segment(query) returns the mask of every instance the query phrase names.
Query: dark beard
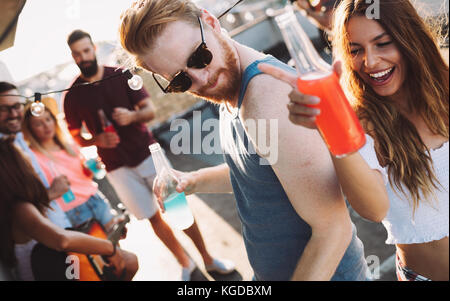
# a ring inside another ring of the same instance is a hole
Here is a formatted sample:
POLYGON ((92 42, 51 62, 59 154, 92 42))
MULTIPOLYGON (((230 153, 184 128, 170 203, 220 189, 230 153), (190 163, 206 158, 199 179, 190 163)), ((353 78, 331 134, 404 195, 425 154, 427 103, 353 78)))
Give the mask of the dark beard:
POLYGON ((221 36, 217 35, 219 43, 224 51, 224 55, 223 55, 226 67, 219 69, 216 73, 214 77, 211 81, 211 84, 217 81, 219 75, 223 73, 225 80, 225 82, 223 86, 210 93, 206 92, 208 86, 202 88, 197 91, 190 93, 214 103, 219 104, 225 102, 229 102, 233 103, 237 101, 238 94, 240 89, 241 79, 240 71, 238 66, 237 59, 234 55, 231 48, 221 36))
POLYGON ((95 58, 94 60, 88 61, 84 61, 79 64, 78 65, 79 68, 84 78, 89 78, 93 76, 98 72, 98 68, 97 59, 95 58))

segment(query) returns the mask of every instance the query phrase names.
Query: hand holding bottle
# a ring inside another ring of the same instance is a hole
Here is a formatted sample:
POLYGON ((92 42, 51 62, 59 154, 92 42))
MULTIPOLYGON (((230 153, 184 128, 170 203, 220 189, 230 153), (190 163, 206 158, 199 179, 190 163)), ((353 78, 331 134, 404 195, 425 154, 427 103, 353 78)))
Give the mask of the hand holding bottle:
POLYGON ((75 196, 70 188, 70 183, 66 176, 65 175, 61 175, 57 168, 55 163, 54 162, 50 160, 48 164, 50 171, 51 174, 54 179, 50 187, 50 192, 54 189, 58 189, 58 191, 65 191, 61 196, 65 203, 69 203, 75 200, 75 196))
MULTIPOLYGON (((316 104, 321 113, 313 116, 318 129, 331 153, 337 157, 343 157, 359 150, 365 143, 365 136, 364 131, 355 113, 349 103, 343 90, 340 85, 338 76, 331 66, 322 59, 309 38, 301 26, 291 6, 287 5, 284 13, 275 18, 290 54, 295 63, 297 74, 296 85, 301 92, 305 94, 314 95, 321 99, 320 104, 316 104)), ((310 114, 312 111, 302 108, 294 112, 310 114)), ((303 118, 297 121, 304 122, 310 126, 312 118, 306 119, 303 118)), ((313 110, 312 113, 320 113, 313 110)), ((294 106, 294 110, 298 108, 294 106)))
POLYGON ((120 139, 116 132, 105 132, 98 134, 95 138, 95 145, 102 148, 115 148, 120 143, 120 139))
POLYGON ((70 187, 70 183, 68 179, 65 175, 59 175, 61 176, 56 176, 53 180, 48 190, 49 199, 53 200, 58 198, 62 196, 69 191, 70 187))
MULTIPOLYGON (((177 183, 175 190, 179 193, 183 192, 188 195, 195 193, 196 181, 195 172, 183 172, 173 169, 172 168, 171 172, 175 175, 177 183)), ((163 192, 165 188, 162 180, 157 176, 156 176, 153 182, 153 191, 157 199, 159 205, 163 213, 165 212, 163 200, 163 192)))
POLYGON ((98 109, 98 115, 103 129, 103 133, 98 134, 95 138, 95 145, 99 147, 106 148, 115 148, 120 143, 120 139, 113 124, 112 123, 106 116, 106 115, 102 109, 98 109))
POLYGON ((149 146, 150 149, 157 176, 154 180, 153 185, 154 192, 157 197, 159 203, 165 213, 165 217, 170 225, 181 230, 187 229, 193 224, 194 220, 186 199, 185 193, 179 191, 183 187, 179 187, 179 181, 162 149, 158 143, 155 143, 149 146))

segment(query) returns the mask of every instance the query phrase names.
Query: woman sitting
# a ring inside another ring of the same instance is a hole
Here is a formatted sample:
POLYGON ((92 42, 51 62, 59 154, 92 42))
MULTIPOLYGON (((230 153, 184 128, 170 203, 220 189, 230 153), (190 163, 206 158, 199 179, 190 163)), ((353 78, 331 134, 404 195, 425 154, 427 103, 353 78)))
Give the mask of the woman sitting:
POLYGON ((79 149, 75 144, 69 144, 52 111, 46 107, 43 115, 38 117, 31 114, 31 108, 27 108, 24 114, 24 118, 22 127, 25 139, 29 144, 37 159, 42 170, 49 181, 60 175, 65 175, 68 179, 70 183, 70 189, 73 194, 72 199, 63 197, 56 200, 59 205, 66 214, 73 227, 77 227, 90 219, 96 219, 104 226, 106 230, 109 230, 115 221, 111 206, 98 189, 97 185, 92 179, 92 175, 87 168, 83 166, 79 149))
POLYGON ((124 280, 131 280, 138 268, 137 259, 134 254, 124 251, 114 245, 111 241, 94 237, 80 232, 63 229, 55 225, 46 218, 45 213, 50 201, 46 190, 31 166, 31 164, 13 144, 14 137, 5 137, 0 140, 0 180, 0 232, 0 259, 11 268, 15 268, 18 278, 22 280, 67 280, 66 252, 73 252, 85 254, 96 254, 103 255, 114 269, 114 274, 124 280), (54 256, 47 256, 46 262, 31 260, 35 252, 42 254, 51 254, 54 256), (37 270, 33 267, 42 267, 44 263, 46 268, 37 270))

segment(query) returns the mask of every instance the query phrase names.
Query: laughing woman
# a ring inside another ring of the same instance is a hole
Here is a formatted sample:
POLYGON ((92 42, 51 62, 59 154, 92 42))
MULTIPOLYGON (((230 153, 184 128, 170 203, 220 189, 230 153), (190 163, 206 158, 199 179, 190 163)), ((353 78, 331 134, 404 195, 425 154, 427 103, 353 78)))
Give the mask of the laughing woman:
MULTIPOLYGON (((360 151, 341 159, 333 158, 335 168, 343 190, 350 204, 362 216, 376 222, 382 221, 388 233, 387 244, 396 244, 396 256, 397 276, 399 280, 449 280, 449 130, 449 69, 440 53, 435 37, 408 0, 379 0, 380 19, 367 19, 366 12, 372 5, 363 0, 343 0, 335 12, 333 27, 333 51, 342 64, 335 64, 335 71, 342 70, 341 78, 350 100, 366 132, 367 144, 360 151)), ((291 102, 288 107, 290 119, 293 123, 315 129, 315 116, 320 113, 307 106, 315 103, 313 99, 296 91, 291 94, 291 102)), ((295 86, 295 76, 261 65, 260 69, 295 86)))

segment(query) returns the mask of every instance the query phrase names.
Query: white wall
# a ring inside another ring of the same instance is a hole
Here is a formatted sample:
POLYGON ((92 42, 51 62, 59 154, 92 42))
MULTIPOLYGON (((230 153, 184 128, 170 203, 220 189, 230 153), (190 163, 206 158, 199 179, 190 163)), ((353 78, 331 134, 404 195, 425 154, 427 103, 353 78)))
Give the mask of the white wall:
POLYGON ((11 75, 6 65, 1 60, 0 63, 0 81, 4 81, 8 82, 13 83, 13 80, 11 75))

